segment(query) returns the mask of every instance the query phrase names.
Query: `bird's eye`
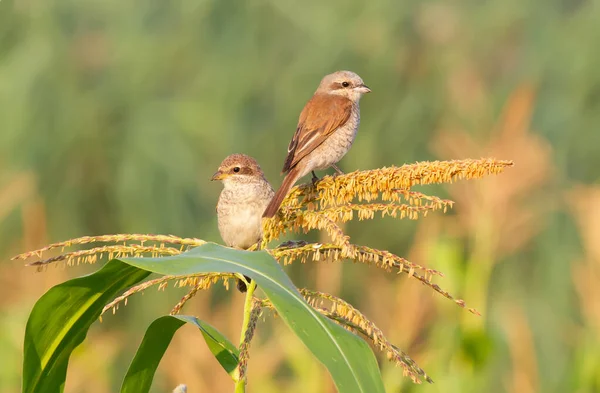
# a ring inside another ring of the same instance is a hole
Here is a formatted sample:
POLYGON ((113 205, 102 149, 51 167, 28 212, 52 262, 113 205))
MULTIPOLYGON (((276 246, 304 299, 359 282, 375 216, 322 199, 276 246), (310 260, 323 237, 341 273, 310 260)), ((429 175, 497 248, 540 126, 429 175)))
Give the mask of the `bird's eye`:
POLYGON ((343 83, 342 81, 342 85, 343 87, 347 87, 351 84, 349 82, 345 81, 343 83))
POLYGON ((237 167, 237 166, 233 168, 233 170, 236 174, 237 173, 240 171, 240 167, 237 167))

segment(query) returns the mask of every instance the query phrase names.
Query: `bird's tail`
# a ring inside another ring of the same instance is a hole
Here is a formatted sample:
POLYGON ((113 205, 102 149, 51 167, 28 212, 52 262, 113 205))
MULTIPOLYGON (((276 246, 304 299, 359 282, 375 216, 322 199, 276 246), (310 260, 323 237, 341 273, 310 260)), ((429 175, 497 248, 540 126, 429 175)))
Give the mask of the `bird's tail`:
POLYGON ((290 171, 283 180, 282 184, 273 197, 263 214, 263 217, 270 218, 274 216, 278 210, 283 200, 287 195, 290 190, 296 182, 300 176, 298 168, 294 166, 290 171))

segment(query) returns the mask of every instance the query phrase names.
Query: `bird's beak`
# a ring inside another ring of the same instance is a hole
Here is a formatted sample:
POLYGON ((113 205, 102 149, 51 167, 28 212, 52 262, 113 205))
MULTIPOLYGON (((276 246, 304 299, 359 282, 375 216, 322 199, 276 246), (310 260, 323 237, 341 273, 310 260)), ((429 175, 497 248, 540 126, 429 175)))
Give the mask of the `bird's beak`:
POLYGON ((217 171, 211 178, 210 180, 212 181, 219 180, 223 180, 226 176, 226 174, 220 171, 217 171))
POLYGON ((355 90, 362 94, 369 93, 371 92, 371 89, 367 86, 363 84, 361 84, 355 88, 355 90))

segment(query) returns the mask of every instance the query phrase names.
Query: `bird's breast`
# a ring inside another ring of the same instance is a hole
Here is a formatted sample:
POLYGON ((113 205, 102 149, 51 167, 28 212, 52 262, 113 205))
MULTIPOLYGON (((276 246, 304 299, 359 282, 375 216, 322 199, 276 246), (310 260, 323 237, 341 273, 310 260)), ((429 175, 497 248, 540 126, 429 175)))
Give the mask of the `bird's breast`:
POLYGON ((262 215, 268 203, 272 197, 273 190, 269 187, 261 190, 260 195, 252 193, 247 190, 224 191, 219 199, 217 207, 218 225, 221 236, 226 245, 236 248, 246 249, 259 241, 262 236, 262 215), (242 193, 253 196, 250 198, 240 198, 242 193))
POLYGON ((360 116, 358 108, 355 108, 347 122, 342 126, 337 129, 319 146, 306 157, 310 160, 312 169, 325 169, 340 161, 351 148, 357 133, 358 128, 360 121, 360 116))

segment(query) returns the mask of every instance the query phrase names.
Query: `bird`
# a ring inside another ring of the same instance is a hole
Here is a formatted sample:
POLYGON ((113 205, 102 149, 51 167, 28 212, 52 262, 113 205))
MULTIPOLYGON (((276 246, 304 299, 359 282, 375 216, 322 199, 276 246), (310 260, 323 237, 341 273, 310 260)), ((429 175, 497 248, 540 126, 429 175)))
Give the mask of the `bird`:
POLYGON ((180 384, 174 389, 172 393, 187 393, 187 386, 184 384, 180 384))
MULTIPOLYGON (((222 239, 226 245, 233 248, 246 250, 262 240, 262 214, 274 195, 274 191, 256 160, 248 155, 240 154, 233 154, 226 157, 221 163, 217 171, 212 177, 211 181, 220 180, 223 184, 223 188, 220 194, 216 208, 219 231, 222 239)), ((246 292, 246 284, 238 278, 237 288, 242 292, 246 292)), ((249 283, 251 278, 245 277, 249 283)))
POLYGON ((268 218, 273 217, 277 212, 283 200, 297 180, 311 172, 313 185, 318 179, 314 171, 333 167, 338 174, 343 174, 336 164, 348 152, 352 145, 356 135, 360 121, 360 114, 359 103, 361 96, 372 91, 366 86, 360 76, 350 71, 338 71, 323 77, 312 98, 305 105, 299 117, 297 127, 289 146, 282 173, 287 173, 279 189, 263 213, 263 217, 268 218))

